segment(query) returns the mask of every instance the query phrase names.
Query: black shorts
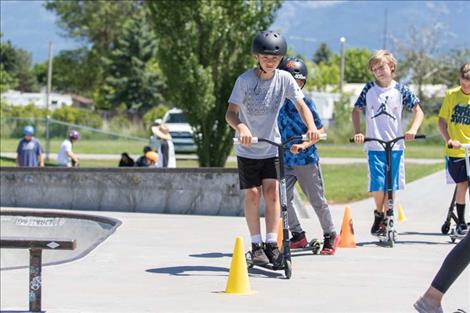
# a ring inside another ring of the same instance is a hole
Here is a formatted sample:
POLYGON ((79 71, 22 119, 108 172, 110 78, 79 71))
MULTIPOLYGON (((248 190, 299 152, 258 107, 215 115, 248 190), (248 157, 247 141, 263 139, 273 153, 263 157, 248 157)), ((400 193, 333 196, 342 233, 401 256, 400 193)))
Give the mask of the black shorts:
POLYGON ((248 189, 253 187, 257 187, 262 185, 262 179, 278 179, 277 171, 279 162, 278 157, 269 158, 267 159, 253 159, 237 156, 238 168, 240 184, 240 189, 248 189))
POLYGON ((447 157, 446 163, 447 181, 449 184, 453 184, 460 183, 467 181, 467 176, 465 164, 465 159, 463 158, 447 157))

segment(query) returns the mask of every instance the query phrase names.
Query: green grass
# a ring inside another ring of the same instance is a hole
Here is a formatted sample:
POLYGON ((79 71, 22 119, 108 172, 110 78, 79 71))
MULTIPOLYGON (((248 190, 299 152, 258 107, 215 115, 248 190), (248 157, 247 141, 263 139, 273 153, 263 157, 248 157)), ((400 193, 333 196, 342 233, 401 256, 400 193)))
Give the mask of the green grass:
MULTIPOLYGON (((325 194, 330 204, 331 203, 343 203, 360 200, 369 197, 369 193, 367 191, 367 185, 368 181, 367 174, 367 164, 331 165, 325 164, 320 167, 322 167, 322 172, 325 185, 325 194)), ((443 164, 433 164, 429 165, 415 164, 406 164, 406 182, 409 183, 443 169, 443 164)), ((301 194, 302 198, 306 201, 306 198, 301 191, 299 187, 298 190, 301 194)))
MULTIPOLYGON (((142 152, 144 146, 149 144, 143 142, 127 140, 91 140, 83 139, 74 144, 74 151, 78 154, 82 153, 85 154, 114 154, 119 155, 124 152, 131 154, 140 155, 142 152)), ((4 139, 2 138, 0 142, 0 152, 15 152, 19 141, 19 139, 4 139)), ((58 153, 60 145, 63 141, 63 139, 52 139, 50 143, 50 149, 51 153, 58 153)), ((45 147, 46 141, 40 138, 41 144, 45 147)))
MULTIPOLYGON (((142 142, 126 140, 90 140, 84 139, 74 144, 74 151, 78 154, 112 154, 119 155, 123 152, 127 152, 132 155, 140 155, 146 143, 142 142)), ((363 147, 355 144, 324 144, 320 143, 318 146, 320 157, 340 157, 363 158, 365 155, 363 151, 363 147)), ((443 146, 421 143, 407 143, 406 158, 443 158, 443 146)), ((0 139, 0 152, 15 152, 20 139, 0 139)), ((51 142, 51 153, 57 153, 63 140, 53 139, 51 142)), ((45 139, 40 139, 42 144, 45 145, 45 139)), ((231 155, 234 156, 236 152, 232 152, 231 155)))

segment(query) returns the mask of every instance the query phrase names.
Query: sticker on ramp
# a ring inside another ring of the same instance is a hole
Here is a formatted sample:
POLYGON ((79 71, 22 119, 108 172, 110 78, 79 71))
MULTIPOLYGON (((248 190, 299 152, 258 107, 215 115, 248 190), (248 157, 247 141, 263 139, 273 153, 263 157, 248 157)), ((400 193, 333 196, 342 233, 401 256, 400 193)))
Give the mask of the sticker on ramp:
POLYGON ((19 226, 34 227, 53 227, 60 226, 64 223, 63 222, 61 218, 47 218, 35 217, 32 216, 28 217, 20 217, 16 218, 15 224, 19 226))

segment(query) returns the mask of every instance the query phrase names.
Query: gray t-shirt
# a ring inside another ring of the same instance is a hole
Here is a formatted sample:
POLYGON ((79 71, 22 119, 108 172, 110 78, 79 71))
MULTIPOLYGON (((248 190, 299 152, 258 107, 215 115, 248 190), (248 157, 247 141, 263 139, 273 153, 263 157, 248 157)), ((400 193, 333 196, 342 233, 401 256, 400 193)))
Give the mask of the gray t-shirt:
MULTIPOLYGON (((279 142, 280 138, 278 127, 276 122, 279 111, 287 98, 295 102, 299 99, 303 99, 304 96, 300 88, 290 73, 280 70, 275 70, 274 76, 268 80, 261 80, 256 74, 256 69, 250 69, 238 77, 228 102, 240 106, 239 116, 240 120, 248 127, 254 137, 264 138, 272 141, 279 142)), ((239 144, 236 149, 236 154, 242 157, 254 159, 263 159, 277 156, 277 148, 267 143, 252 144, 250 148, 239 144)))

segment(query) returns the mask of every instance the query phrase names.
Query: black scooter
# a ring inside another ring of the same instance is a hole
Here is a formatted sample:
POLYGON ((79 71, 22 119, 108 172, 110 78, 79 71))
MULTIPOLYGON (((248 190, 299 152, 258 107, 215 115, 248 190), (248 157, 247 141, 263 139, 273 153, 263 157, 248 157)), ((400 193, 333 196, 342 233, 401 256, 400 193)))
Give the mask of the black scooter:
MULTIPOLYGON (((392 174, 391 155, 392 149, 396 143, 400 140, 404 140, 405 136, 400 136, 389 141, 385 141, 380 139, 374 138, 365 137, 363 142, 374 141, 378 142, 384 149, 386 153, 387 171, 386 170, 387 187, 387 191, 386 191, 388 199, 387 204, 387 210, 385 220, 385 232, 380 232, 377 236, 380 242, 386 242, 389 246, 393 248, 396 242, 397 237, 397 233, 394 227, 394 210, 393 195, 392 174)), ((415 135, 415 139, 425 139, 427 136, 420 134, 415 135)), ((350 138, 350 142, 354 142, 354 138, 350 138)))
MULTIPOLYGON (((267 139, 262 138, 252 137, 252 144, 255 144, 259 142, 264 142, 272 145, 278 147, 279 163, 279 189, 281 209, 281 213, 283 232, 282 250, 283 260, 283 264, 279 266, 276 266, 272 264, 260 265, 253 264, 253 255, 251 251, 248 251, 245 255, 248 268, 254 268, 252 267, 257 266, 275 271, 284 270, 285 276, 289 280, 292 275, 292 271, 291 250, 289 244, 289 229, 288 224, 287 201, 286 183, 284 165, 284 150, 288 144, 294 141, 306 141, 309 139, 304 135, 301 136, 295 136, 290 138, 286 141, 281 143, 277 143, 267 139)), ((324 140, 326 139, 326 134, 321 134, 319 139, 324 140)), ((239 145, 239 139, 234 137, 234 143, 239 145)))
MULTIPOLYGON (((455 225, 452 229, 449 235, 452 242, 453 244, 458 239, 462 239, 466 236, 457 234, 457 228, 456 230, 458 220, 453 211, 455 204, 455 198, 456 190, 455 188, 453 199, 449 211, 452 210, 451 213, 452 218, 454 219, 455 225)), ((470 186, 470 166, 469 155, 470 144, 461 144, 465 151, 465 160, 464 158, 465 163, 467 178, 469 186, 470 186)), ((469 188, 469 198, 470 196, 470 187, 469 188)), ((449 221, 449 227, 450 225, 450 220, 448 217, 449 221)), ((470 226, 470 222, 466 225, 470 226)), ((444 224, 442 228, 445 228, 443 227, 447 224, 444 224)), ((445 229, 441 229, 441 231, 443 230, 445 229)))

